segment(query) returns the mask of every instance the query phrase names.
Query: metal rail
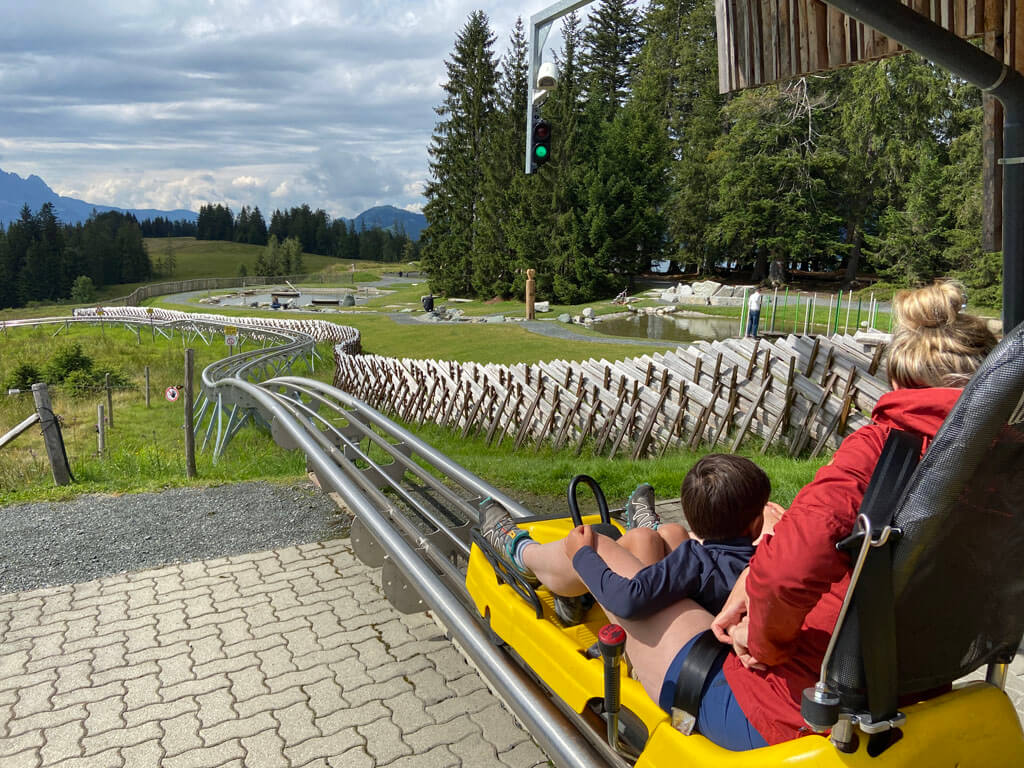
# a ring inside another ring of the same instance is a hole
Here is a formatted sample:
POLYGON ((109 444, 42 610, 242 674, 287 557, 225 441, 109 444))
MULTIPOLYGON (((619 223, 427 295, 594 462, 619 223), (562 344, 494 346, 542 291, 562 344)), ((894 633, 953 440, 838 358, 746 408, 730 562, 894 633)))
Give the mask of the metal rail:
POLYGON ((340 496, 372 539, 364 553, 379 545, 385 570, 392 564, 396 568, 384 580, 386 596, 401 610, 423 610, 418 601, 434 612, 457 644, 526 727, 555 764, 567 768, 608 765, 625 766, 624 762, 600 744, 589 741, 580 727, 533 679, 492 642, 464 587, 469 527, 477 523, 476 504, 488 494, 502 502, 518 517, 530 515, 526 509, 387 418, 346 393, 315 380, 286 376, 256 384, 233 376, 211 382, 214 393, 236 401, 247 400, 270 425, 275 440, 284 447, 302 450, 322 487, 340 496))

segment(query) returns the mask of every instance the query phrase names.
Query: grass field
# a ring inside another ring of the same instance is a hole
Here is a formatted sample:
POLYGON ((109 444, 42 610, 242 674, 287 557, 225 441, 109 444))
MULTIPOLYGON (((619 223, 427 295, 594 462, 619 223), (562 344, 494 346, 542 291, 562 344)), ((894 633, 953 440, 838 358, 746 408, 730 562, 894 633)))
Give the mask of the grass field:
MULTIPOLYGON (((139 335, 114 325, 103 328, 76 325, 54 337, 54 327, 12 329, 0 338, 0 382, 7 378, 16 363, 29 362, 43 370, 56 351, 75 343, 99 366, 126 373, 131 383, 113 394, 114 425, 106 431, 106 453, 97 455, 97 405, 107 406, 106 392, 100 390, 76 395, 63 385, 50 386, 54 412, 59 416, 75 483, 61 488, 54 486, 38 426, 32 428, 0 451, 0 505, 39 499, 58 500, 89 492, 120 493, 150 491, 173 486, 212 484, 253 480, 290 481, 304 474, 305 460, 298 452, 278 449, 266 432, 247 426, 236 436, 221 459, 214 465, 209 450, 197 453, 199 481, 187 481, 185 472, 182 401, 170 403, 161 396, 166 387, 183 383, 183 343, 180 337, 169 340, 143 332, 139 335), (151 405, 145 406, 144 367, 150 367, 151 405)), ((689 467, 705 452, 673 451, 663 458, 638 461, 572 456, 572 452, 526 447, 515 453, 507 440, 502 446, 488 446, 479 436, 467 438, 433 425, 409 428, 469 469, 509 492, 544 498, 547 508, 556 505, 572 476, 583 471, 599 479, 610 500, 623 500, 638 482, 648 479, 661 497, 678 495, 678 484, 689 467)), ((824 460, 798 461, 772 455, 754 458, 766 468, 774 483, 773 499, 786 505, 824 460)), ((5 431, 35 411, 31 393, 0 397, 0 431, 5 431)), ((195 339, 196 373, 226 352, 219 342, 208 346, 195 339)), ((294 373, 329 381, 334 369, 321 365, 312 373, 299 364, 294 373)), ((330 347, 321 344, 320 355, 330 360, 330 347)), ((517 341, 514 335, 506 354, 512 358, 517 341)), ((480 360, 480 347, 467 348, 480 360)), ((487 326, 476 326, 480 331, 503 330, 487 326)), ((484 343, 497 346, 495 335, 484 343)))
MULTIPOLYGON (((17 363, 30 362, 43 369, 56 349, 75 341, 100 366, 125 372, 131 384, 114 394, 115 426, 108 431, 106 456, 97 456, 97 405, 106 403, 105 392, 75 395, 60 386, 51 387, 55 411, 60 415, 76 484, 62 490, 53 487, 37 427, 30 430, 0 452, 0 504, 39 498, 63 498, 83 492, 134 492, 190 483, 185 479, 181 403, 170 404, 161 397, 166 386, 182 383, 182 339, 169 341, 113 327, 76 327, 54 336, 54 329, 8 329, 0 338, 0 382, 17 363), (142 391, 144 366, 151 367, 151 406, 146 408, 142 391)), ((673 341, 659 346, 562 339, 533 333, 516 324, 429 324, 396 322, 396 310, 420 310, 420 297, 428 291, 425 279, 370 300, 366 306, 335 313, 288 311, 286 317, 328 320, 359 328, 365 352, 393 357, 426 358, 511 364, 560 359, 622 359, 676 347, 673 341)), ((487 446, 478 437, 465 439, 430 425, 413 430, 466 467, 506 490, 543 498, 561 496, 570 477, 582 471, 599 478, 610 499, 622 499, 642 479, 652 482, 659 496, 677 495, 680 479, 701 454, 680 450, 658 460, 610 460, 549 451, 487 446)), ((246 427, 235 439, 220 462, 214 465, 207 451, 198 455, 200 483, 219 483, 258 479, 292 480, 304 472, 304 459, 296 453, 279 450, 264 432, 246 427)), ((154 262, 172 248, 178 265, 173 279, 237 275, 239 263, 252 272, 260 247, 179 238, 147 240, 154 262)), ((766 467, 775 484, 774 499, 785 505, 821 464, 771 455, 755 459, 766 467)), ((354 274, 349 263, 307 254, 305 271, 323 270, 328 284, 347 285, 377 279, 383 271, 393 272, 403 265, 357 262, 354 274)), ((462 309, 468 317, 498 314, 521 318, 526 312, 522 300, 450 302, 439 296, 436 304, 462 309)), ((0 433, 5 431, 34 411, 30 394, 0 398, 0 433)), ((149 301, 156 306, 237 316, 282 317, 280 311, 174 304, 167 296, 149 301)), ((563 312, 576 315, 589 306, 599 315, 624 311, 622 307, 605 300, 581 305, 553 305, 551 313, 539 316, 552 322, 563 312)), ((70 314, 71 304, 1 311, 0 319, 70 314)), ((196 344, 197 371, 225 354, 223 346, 196 344)), ((777 311, 777 328, 789 328, 798 315, 794 305, 777 311)), ((707 308, 708 313, 738 318, 739 308, 707 308)), ((112 286, 105 296, 125 295, 136 286, 112 286)), ((318 368, 314 377, 330 381, 332 370, 318 368)), ((637 305, 643 308, 657 303, 641 293, 637 305)), ((575 333, 608 339, 574 325, 575 333)), ((825 308, 818 308, 819 330, 823 328, 825 308)), ((770 313, 762 314, 762 330, 769 327, 770 313)), ((325 344, 321 354, 328 360, 332 354, 325 344)))

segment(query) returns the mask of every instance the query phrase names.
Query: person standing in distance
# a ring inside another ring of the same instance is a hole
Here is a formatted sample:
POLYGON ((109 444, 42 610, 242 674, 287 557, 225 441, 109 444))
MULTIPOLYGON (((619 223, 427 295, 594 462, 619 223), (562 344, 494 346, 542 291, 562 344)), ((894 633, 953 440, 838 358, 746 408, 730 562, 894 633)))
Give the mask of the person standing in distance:
POLYGON ((748 320, 745 337, 757 337, 762 298, 759 286, 756 285, 748 300, 748 320))

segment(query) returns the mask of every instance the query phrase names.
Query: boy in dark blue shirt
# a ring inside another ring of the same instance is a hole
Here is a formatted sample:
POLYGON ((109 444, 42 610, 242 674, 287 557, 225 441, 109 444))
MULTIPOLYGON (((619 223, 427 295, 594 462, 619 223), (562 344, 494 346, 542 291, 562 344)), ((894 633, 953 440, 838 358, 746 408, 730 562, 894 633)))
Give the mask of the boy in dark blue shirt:
MULTIPOLYGON (((580 526, 565 539, 565 550, 579 576, 594 597, 609 612, 624 619, 648 615, 683 598, 691 598, 712 614, 718 613, 754 552, 754 540, 761 535, 771 486, 767 475, 749 459, 729 454, 711 454, 699 460, 682 481, 681 505, 691 531, 676 523, 662 523, 654 508, 653 492, 649 485, 641 485, 627 502, 627 524, 631 532, 616 543, 602 541, 601 548, 615 564, 609 565, 596 549, 596 536, 590 526, 580 526), (610 551, 619 546, 633 557, 610 551)), ((769 508, 769 514, 774 517, 777 510, 769 508)))

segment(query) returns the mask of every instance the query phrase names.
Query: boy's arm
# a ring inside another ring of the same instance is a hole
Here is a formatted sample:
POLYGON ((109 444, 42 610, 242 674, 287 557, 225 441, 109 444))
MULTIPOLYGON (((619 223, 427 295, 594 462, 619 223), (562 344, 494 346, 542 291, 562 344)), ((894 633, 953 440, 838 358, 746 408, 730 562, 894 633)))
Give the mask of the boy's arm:
POLYGON ((623 619, 646 616, 682 599, 690 597, 700 588, 702 581, 702 559, 693 555, 694 549, 701 546, 698 542, 688 539, 663 559, 639 571, 630 579, 613 571, 591 546, 582 546, 572 559, 575 570, 594 597, 607 611, 623 619))

